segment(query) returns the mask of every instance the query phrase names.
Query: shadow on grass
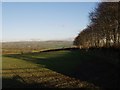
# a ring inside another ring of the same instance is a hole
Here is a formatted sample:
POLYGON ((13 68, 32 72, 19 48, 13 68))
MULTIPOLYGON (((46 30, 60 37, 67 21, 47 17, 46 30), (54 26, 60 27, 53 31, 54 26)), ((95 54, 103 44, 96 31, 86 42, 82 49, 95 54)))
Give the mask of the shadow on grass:
POLYGON ((12 78, 2 78, 2 87, 3 89, 12 88, 16 88, 14 89, 19 88, 47 88, 43 85, 45 84, 39 83, 35 83, 29 84, 25 82, 23 78, 18 75, 15 75, 17 76, 13 76, 12 78))
MULTIPOLYGON (((35 63, 39 65, 45 65, 45 67, 52 70, 65 75, 79 79, 85 81, 92 83, 97 86, 98 86, 102 88, 117 88, 119 87, 119 83, 118 78, 119 78, 118 71, 119 66, 118 63, 120 59, 119 57, 120 53, 120 51, 119 50, 107 49, 90 49, 84 50, 86 49, 83 49, 79 50, 70 50, 65 54, 61 56, 46 58, 44 59, 40 57, 30 57, 33 55, 29 53, 30 54, 7 55, 8 57, 12 57, 28 61, 35 63)), ((54 52, 52 51, 48 52, 44 52, 33 54, 34 56, 40 54, 38 55, 44 54, 48 54, 54 52)), ((57 51, 53 51, 56 52, 57 55, 57 51)))

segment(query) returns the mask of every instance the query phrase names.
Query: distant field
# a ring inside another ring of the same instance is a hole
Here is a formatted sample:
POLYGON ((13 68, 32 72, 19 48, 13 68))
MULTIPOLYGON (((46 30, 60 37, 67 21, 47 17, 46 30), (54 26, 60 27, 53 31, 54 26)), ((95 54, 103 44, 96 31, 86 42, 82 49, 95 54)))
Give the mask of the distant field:
POLYGON ((37 52, 41 50, 49 49, 62 48, 70 47, 74 44, 73 43, 72 41, 25 41, 23 42, 3 42, 2 45, 2 53, 5 54, 20 53, 33 52, 37 52))
POLYGON ((55 88, 53 87, 62 88, 81 88, 79 87, 86 88, 94 88, 95 90, 99 88, 117 88, 119 87, 118 82, 118 70, 119 64, 118 66, 119 57, 119 53, 118 51, 104 50, 104 51, 94 49, 96 50, 69 50, 53 51, 37 53, 19 54, 3 55, 3 81, 3 88, 12 87, 38 87, 44 87, 55 88))

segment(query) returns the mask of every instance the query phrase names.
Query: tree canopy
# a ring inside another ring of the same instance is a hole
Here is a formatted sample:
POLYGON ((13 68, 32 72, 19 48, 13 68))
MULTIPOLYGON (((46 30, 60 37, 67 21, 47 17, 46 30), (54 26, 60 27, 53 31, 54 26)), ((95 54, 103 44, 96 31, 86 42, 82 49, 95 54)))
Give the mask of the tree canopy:
POLYGON ((116 2, 101 2, 99 3, 98 4, 98 5, 93 11, 89 13, 89 17, 90 21, 88 27, 87 25, 86 29, 82 30, 79 34, 75 39, 74 41, 74 45, 84 48, 97 47, 118 47, 116 48, 120 47, 120 31, 119 27, 120 23, 119 24, 120 17, 119 19, 118 4, 120 3, 116 2))

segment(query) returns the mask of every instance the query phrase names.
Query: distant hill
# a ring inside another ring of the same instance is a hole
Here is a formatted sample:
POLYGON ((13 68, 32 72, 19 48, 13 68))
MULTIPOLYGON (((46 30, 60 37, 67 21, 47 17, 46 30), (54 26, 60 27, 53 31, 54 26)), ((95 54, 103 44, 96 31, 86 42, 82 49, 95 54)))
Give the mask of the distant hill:
POLYGON ((35 52, 46 49, 50 49, 61 48, 71 47, 73 44, 73 42, 71 41, 22 41, 18 42, 3 42, 2 44, 2 48, 3 54, 6 53, 13 53, 28 52, 35 52))

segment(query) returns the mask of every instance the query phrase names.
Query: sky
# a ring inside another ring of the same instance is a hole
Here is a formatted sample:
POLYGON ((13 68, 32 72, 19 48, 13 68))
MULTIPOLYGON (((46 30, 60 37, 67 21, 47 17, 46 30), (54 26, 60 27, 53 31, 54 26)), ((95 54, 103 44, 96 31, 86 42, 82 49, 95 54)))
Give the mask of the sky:
POLYGON ((45 41, 50 40, 72 40, 77 36, 79 32, 85 28, 89 23, 89 19, 88 17, 90 12, 96 7, 97 3, 98 2, 3 2, 2 5, 2 40, 5 41, 18 41, 37 40, 45 41))
MULTIPOLYGON (((2 2, 99 2, 103 0, 1 0, 2 2)), ((109 0, 110 1, 110 0, 109 0)), ((112 0, 113 1, 113 0, 112 0)), ((115 0, 114 0, 115 1, 115 0)))
MULTIPOLYGON (((0 1, 0 43, 2 40, 2 3, 0 1)), ((1 44, 0 47, 1 49, 1 44)))

